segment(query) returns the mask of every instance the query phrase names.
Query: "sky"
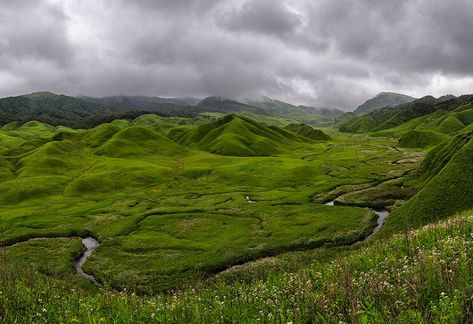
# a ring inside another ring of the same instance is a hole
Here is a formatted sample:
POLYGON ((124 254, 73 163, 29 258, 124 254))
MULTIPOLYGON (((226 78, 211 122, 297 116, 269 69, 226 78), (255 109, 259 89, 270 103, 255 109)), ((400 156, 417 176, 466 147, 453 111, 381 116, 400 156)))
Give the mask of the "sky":
POLYGON ((265 96, 297 104, 351 109, 382 91, 391 91, 419 97, 429 94, 437 97, 446 94, 458 95, 473 92, 473 0, 280 0, 14 0, 0 0, 0 98, 38 91, 48 91, 70 95, 106 96, 119 95, 140 95, 170 97, 201 97, 215 95, 237 99, 253 99, 265 96))

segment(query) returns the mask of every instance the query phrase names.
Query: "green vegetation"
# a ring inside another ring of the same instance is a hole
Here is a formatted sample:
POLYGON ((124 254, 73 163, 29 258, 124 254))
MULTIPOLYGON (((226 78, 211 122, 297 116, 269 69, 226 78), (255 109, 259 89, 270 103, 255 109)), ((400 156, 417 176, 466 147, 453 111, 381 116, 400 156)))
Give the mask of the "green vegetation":
MULTIPOLYGON (((167 126, 171 124, 192 124, 203 120, 207 114, 220 114, 219 118, 226 114, 236 113, 262 122, 281 127, 289 123, 302 122, 319 126, 329 126, 342 112, 336 109, 296 106, 279 101, 266 98, 262 101, 254 101, 246 104, 234 100, 218 97, 209 97, 202 100, 194 98, 169 98, 134 96, 123 96, 99 98, 83 97, 76 98, 63 95, 58 95, 48 92, 38 92, 25 95, 0 99, 0 126, 13 126, 30 121, 37 121, 55 126, 62 125, 75 128, 91 128, 104 123, 109 123, 117 119, 133 120, 142 115, 151 114, 175 118, 166 120, 167 126)), ((138 125, 146 120, 149 116, 137 121, 138 125)))
MULTIPOLYGON (((215 280, 204 285, 150 297, 137 296, 126 292, 115 292, 105 288, 98 290, 84 287, 73 275, 68 281, 40 274, 22 266, 0 266, 0 319, 6 322, 91 322, 112 321, 121 323, 142 322, 182 323, 237 322, 375 322, 412 322, 465 323, 472 321, 473 241, 471 234, 473 230, 473 220, 471 211, 441 223, 430 225, 422 229, 393 237, 385 241, 377 241, 350 251, 330 262, 314 262, 295 273, 275 272, 268 278, 245 282, 235 278, 231 280, 215 280)), ((69 258, 68 245, 56 250, 61 241, 56 244, 49 240, 56 259, 69 258)), ((24 256, 16 258, 12 247, 7 249, 4 258, 9 265, 14 260, 24 260, 24 256)), ((57 269, 53 260, 50 269, 57 269)))
POLYGON ((417 181, 423 183, 422 189, 411 199, 393 212, 386 224, 385 232, 401 231, 407 228, 415 228, 438 220, 473 207, 473 179, 471 170, 473 166, 472 158, 473 148, 472 133, 468 133, 457 136, 446 145, 441 143, 428 154, 417 172, 417 181))
POLYGON ((84 269, 114 288, 126 288, 142 293, 152 293, 193 283, 237 264, 287 252, 348 245, 366 237, 375 225, 375 215, 365 208, 322 205, 312 202, 312 197, 344 185, 378 183, 413 169, 414 164, 391 164, 409 156, 410 152, 392 150, 395 141, 361 136, 350 137, 338 134, 330 141, 314 140, 294 132, 235 115, 228 115, 211 122, 182 118, 143 115, 132 121, 118 120, 86 130, 76 130, 33 122, 22 125, 10 125, 0 132, 4 137, 0 167, 0 211, 3 227, 3 242, 10 245, 33 238, 82 236, 91 234, 101 240, 101 245, 85 263, 84 269))
POLYGON ((214 122, 202 124, 188 130, 181 130, 177 129, 170 135, 175 141, 183 145, 196 148, 210 152, 223 155, 240 156, 264 156, 277 154, 288 150, 288 147, 301 146, 299 142, 311 142, 308 138, 302 137, 274 126, 267 126, 247 118, 235 115, 227 115, 214 122))
POLYGON ((317 130, 301 122, 286 124, 279 116, 265 117, 254 106, 212 97, 198 105, 209 106, 220 103, 226 109, 242 109, 242 115, 207 112, 188 118, 144 114, 132 120, 120 119, 89 129, 74 129, 35 122, 5 124, 0 130, 0 246, 0 297, 0 320, 6 322, 148 322, 431 322, 469 322, 473 319, 472 281, 473 180, 472 176, 473 134, 469 129, 473 121, 473 107, 463 97, 441 101, 425 97, 404 107, 373 112, 349 122, 370 135, 344 134, 329 129, 317 130), (74 262, 84 249, 79 238, 89 235, 96 237, 101 243, 82 267, 104 284, 100 289, 75 273, 74 262), (376 227, 376 214, 369 208, 393 210, 381 231, 372 241, 362 242, 376 227), (334 199, 335 206, 323 205, 334 199))
POLYGON ((284 129, 291 131, 298 134, 309 138, 315 140, 330 140, 331 138, 321 130, 315 129, 305 124, 296 124, 292 123, 284 127, 284 129))
POLYGON ((54 125, 62 125, 81 128, 89 126, 95 118, 110 113, 109 109, 99 105, 87 102, 74 98, 62 95, 58 95, 48 92, 41 92, 15 97, 11 97, 0 99, 0 126, 12 122, 18 122, 22 123, 33 120, 54 125))
POLYGON ((417 130, 421 131, 428 130, 446 134, 451 134, 460 131, 473 122, 473 107, 472 103, 473 99, 471 96, 463 96, 456 98, 451 98, 447 100, 442 97, 438 99, 431 97, 422 98, 398 107, 375 110, 365 115, 355 117, 339 124, 339 129, 344 132, 360 133, 373 132, 378 136, 394 136, 399 137, 407 131, 413 130, 417 130))
POLYGON ((398 145, 402 147, 422 148, 438 144, 448 139, 448 137, 440 133, 435 132, 426 130, 425 131, 411 130, 406 132, 399 138, 398 145))

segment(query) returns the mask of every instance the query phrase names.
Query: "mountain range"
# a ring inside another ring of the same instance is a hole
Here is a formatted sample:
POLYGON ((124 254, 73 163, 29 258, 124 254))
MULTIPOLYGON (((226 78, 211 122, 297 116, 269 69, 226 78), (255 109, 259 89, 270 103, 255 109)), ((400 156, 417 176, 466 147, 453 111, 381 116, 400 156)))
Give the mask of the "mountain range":
POLYGON ((163 116, 194 117, 204 113, 238 113, 254 119, 281 126, 291 123, 305 123, 314 126, 330 125, 343 112, 337 109, 323 108, 304 106, 297 106, 268 98, 242 102, 222 97, 212 96, 201 100, 194 98, 169 98, 134 96, 120 96, 99 98, 85 97, 73 97, 46 92, 38 92, 29 94, 0 99, 0 125, 15 122, 23 123, 34 120, 53 125, 62 125, 75 128, 89 128, 104 122, 109 122, 115 119, 133 119, 143 114, 152 113, 163 116))

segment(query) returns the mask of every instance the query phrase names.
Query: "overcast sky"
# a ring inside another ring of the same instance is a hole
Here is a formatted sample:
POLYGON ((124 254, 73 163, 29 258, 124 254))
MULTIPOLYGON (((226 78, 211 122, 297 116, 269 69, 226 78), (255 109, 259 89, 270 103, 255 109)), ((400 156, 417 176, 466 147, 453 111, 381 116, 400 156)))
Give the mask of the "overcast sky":
POLYGON ((415 96, 473 93, 473 1, 469 0, 286 0, 122 0, 0 0, 0 97, 45 90, 72 95, 108 96, 117 95, 198 96, 217 95, 234 98, 250 98, 267 96, 299 104, 351 108, 381 91, 393 91, 415 96))

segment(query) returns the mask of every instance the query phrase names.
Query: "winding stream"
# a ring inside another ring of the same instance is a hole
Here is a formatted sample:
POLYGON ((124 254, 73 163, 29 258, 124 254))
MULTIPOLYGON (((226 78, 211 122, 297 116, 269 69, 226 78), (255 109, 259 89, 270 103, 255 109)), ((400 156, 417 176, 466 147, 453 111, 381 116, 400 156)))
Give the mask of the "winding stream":
MULTIPOLYGON (((387 210, 377 210, 371 209, 378 217, 376 226, 370 234, 361 241, 358 242, 366 241, 370 241, 376 233, 378 233, 384 224, 385 220, 389 216, 390 212, 387 210)), ((330 206, 334 206, 335 204, 335 200, 331 200, 331 201, 325 203, 324 205, 330 206)))
POLYGON ((78 260, 76 261, 75 266, 75 267, 77 274, 86 279, 87 279, 92 282, 96 285, 99 286, 101 285, 96 278, 89 274, 83 271, 82 267, 85 261, 100 244, 96 239, 90 236, 88 236, 82 239, 82 243, 86 249, 80 256, 78 260))

